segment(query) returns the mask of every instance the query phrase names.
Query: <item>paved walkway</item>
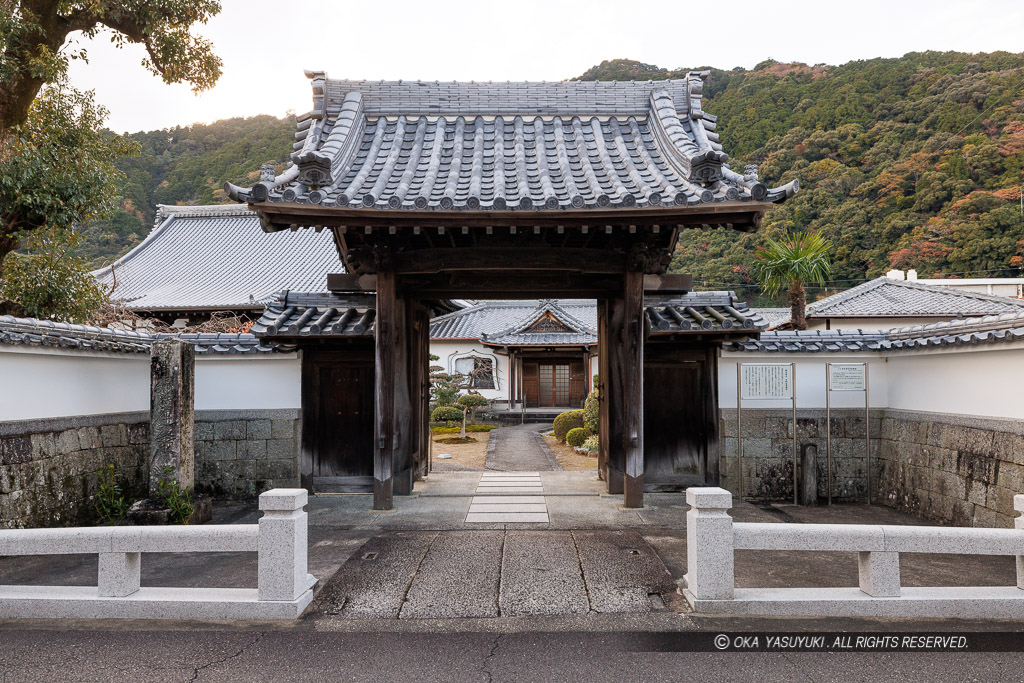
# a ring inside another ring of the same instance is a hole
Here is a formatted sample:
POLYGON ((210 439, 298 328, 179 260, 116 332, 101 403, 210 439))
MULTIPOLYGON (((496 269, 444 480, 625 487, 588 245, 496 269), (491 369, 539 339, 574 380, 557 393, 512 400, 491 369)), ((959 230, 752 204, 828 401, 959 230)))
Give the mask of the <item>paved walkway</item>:
POLYGON ((543 490, 540 474, 536 472, 527 472, 499 473, 495 472, 482 475, 465 521, 469 523, 549 523, 546 501, 542 494, 543 490))
POLYGON ((509 471, 525 471, 530 472, 560 470, 561 468, 545 448, 541 439, 537 432, 545 428, 550 429, 550 423, 529 423, 521 425, 504 426, 491 432, 491 441, 485 467, 490 470, 509 471))

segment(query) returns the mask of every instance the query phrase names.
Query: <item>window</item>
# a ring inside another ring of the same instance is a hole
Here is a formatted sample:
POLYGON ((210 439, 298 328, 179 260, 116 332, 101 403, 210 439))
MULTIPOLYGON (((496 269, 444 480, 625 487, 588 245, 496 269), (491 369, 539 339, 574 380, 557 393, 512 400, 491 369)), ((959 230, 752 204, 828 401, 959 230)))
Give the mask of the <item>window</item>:
POLYGON ((464 388, 485 389, 495 389, 493 366, 493 362, 491 358, 469 357, 455 359, 454 371, 466 377, 464 388))

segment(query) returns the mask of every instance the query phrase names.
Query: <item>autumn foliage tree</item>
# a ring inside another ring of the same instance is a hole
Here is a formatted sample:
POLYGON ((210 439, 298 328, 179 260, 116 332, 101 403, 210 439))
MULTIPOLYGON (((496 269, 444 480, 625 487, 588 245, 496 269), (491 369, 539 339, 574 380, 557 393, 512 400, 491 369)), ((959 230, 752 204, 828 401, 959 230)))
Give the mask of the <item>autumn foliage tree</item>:
POLYGON ((23 235, 42 228, 51 229, 50 238, 65 235, 111 210, 117 184, 123 177, 114 162, 135 150, 135 144, 101 130, 107 112, 95 103, 91 94, 75 90, 66 78, 70 59, 87 59, 86 51, 72 47, 68 39, 78 34, 90 39, 108 31, 115 45, 142 44, 148 53, 142 65, 169 83, 188 82, 198 91, 211 87, 221 74, 221 63, 208 41, 191 33, 192 28, 220 11, 220 2, 203 0, 0 0, 0 278, 5 277, 5 257, 22 245, 23 235))

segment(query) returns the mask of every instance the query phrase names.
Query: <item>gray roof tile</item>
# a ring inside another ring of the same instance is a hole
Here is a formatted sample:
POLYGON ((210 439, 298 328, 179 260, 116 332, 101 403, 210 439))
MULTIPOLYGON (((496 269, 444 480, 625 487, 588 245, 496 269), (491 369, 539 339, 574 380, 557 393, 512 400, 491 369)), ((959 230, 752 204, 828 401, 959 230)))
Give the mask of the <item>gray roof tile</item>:
POLYGON ((261 308, 283 289, 318 290, 325 288, 327 273, 343 271, 331 234, 304 231, 300 234, 269 234, 262 231, 257 216, 243 205, 213 205, 192 207, 160 206, 156 226, 145 240, 112 265, 94 272, 99 281, 109 286, 117 285, 110 296, 132 309, 149 311, 198 309, 205 310, 252 309, 261 308))
POLYGON ((311 72, 315 110, 300 119, 290 166, 280 175, 245 189, 229 184, 224 188, 233 199, 249 202, 293 202, 368 209, 508 210, 653 207, 728 201, 783 201, 798 190, 797 182, 770 190, 751 175, 731 171, 717 136, 715 120, 700 109, 705 72, 692 72, 684 79, 654 82, 442 83, 328 80, 323 72, 311 72))
POLYGON ((894 280, 883 276, 807 305, 807 317, 901 317, 924 316, 975 316, 1024 311, 1024 300, 1015 299, 910 281, 894 280))

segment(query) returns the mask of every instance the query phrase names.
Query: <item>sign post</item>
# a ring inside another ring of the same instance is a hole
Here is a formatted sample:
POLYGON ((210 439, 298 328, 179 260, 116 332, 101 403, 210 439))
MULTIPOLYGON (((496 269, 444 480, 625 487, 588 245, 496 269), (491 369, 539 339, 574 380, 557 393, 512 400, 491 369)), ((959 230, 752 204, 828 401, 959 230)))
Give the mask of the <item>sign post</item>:
POLYGON ((797 504, 797 430, 795 388, 796 382, 795 363, 738 363, 737 376, 737 470, 740 501, 744 499, 742 458, 742 400, 772 400, 787 399, 791 400, 793 428, 793 488, 794 504, 797 504))
POLYGON ((839 363, 827 362, 826 367, 826 424, 827 446, 827 475, 828 505, 832 505, 832 478, 830 397, 832 391, 863 391, 865 399, 865 444, 867 492, 867 505, 871 504, 870 430, 869 374, 867 364, 863 362, 859 363, 839 363))

